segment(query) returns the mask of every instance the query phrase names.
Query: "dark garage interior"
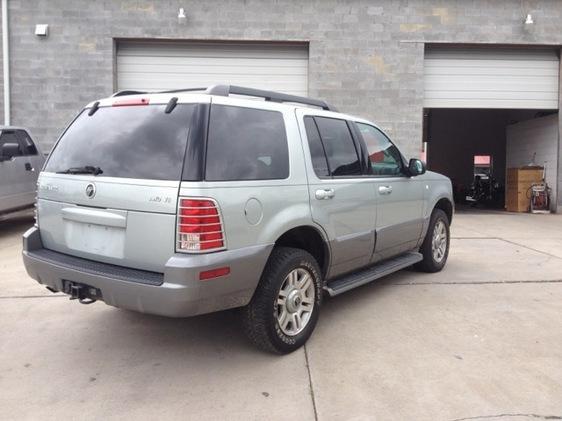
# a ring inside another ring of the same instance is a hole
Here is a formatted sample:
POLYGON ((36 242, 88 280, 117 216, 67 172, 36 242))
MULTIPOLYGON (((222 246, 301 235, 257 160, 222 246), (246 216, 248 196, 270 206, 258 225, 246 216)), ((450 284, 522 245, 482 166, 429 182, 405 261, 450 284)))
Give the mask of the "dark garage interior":
MULTIPOLYGON (((558 115, 557 111, 488 109, 425 109, 424 117, 427 165, 430 170, 442 173, 451 178, 457 204, 467 204, 466 196, 470 194, 476 174, 489 172, 498 187, 494 199, 478 204, 478 209, 483 207, 503 209, 505 204, 506 168, 527 165, 534 161, 536 165, 544 165, 545 161, 555 159, 549 155, 549 150, 556 145, 556 134, 549 131, 550 126, 557 127, 558 115), (525 141, 518 145, 518 138, 525 141), (485 163, 489 156, 489 164, 485 163)), ((555 176, 556 170, 555 162, 551 161, 550 166, 547 162, 547 167, 555 176)))

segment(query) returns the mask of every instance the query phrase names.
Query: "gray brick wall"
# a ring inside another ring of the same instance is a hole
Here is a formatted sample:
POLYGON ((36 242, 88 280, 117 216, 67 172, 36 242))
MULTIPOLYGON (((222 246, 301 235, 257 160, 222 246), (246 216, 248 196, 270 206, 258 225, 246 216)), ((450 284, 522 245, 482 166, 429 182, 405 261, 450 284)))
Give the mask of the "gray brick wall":
POLYGON ((562 15, 562 2, 555 0, 537 0, 523 3, 519 0, 476 0, 468 1, 408 0, 312 0, 306 2, 294 0, 181 0, 137 0, 98 2, 87 0, 10 0, 13 123, 28 126, 42 145, 50 146, 80 107, 92 99, 110 94, 113 89, 113 38, 160 38, 211 40, 253 40, 282 41, 293 40, 310 41, 309 94, 330 101, 344 111, 361 115, 378 122, 397 142, 407 155, 418 155, 422 132, 423 83, 423 44, 435 42, 504 44, 562 44, 562 32, 559 25, 562 15), (40 39, 32 35, 35 23, 49 23, 50 38, 40 39), (178 7, 185 7, 188 17, 186 25, 177 25, 178 7), (524 29, 523 20, 526 13, 532 13, 536 23, 531 30, 524 29))

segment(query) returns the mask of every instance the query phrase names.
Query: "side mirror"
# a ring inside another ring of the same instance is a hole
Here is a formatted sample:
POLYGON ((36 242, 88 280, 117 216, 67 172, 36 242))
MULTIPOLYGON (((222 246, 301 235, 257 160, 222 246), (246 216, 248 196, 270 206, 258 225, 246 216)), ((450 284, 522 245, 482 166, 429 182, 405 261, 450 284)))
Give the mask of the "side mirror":
POLYGON ((424 174, 426 171, 426 167, 423 161, 413 158, 409 161, 408 167, 409 175, 412 176, 416 176, 424 174))
POLYGON ((20 153, 20 149, 19 144, 15 143, 5 143, 0 150, 0 160, 5 161, 3 160, 8 160, 15 156, 18 156, 20 153))

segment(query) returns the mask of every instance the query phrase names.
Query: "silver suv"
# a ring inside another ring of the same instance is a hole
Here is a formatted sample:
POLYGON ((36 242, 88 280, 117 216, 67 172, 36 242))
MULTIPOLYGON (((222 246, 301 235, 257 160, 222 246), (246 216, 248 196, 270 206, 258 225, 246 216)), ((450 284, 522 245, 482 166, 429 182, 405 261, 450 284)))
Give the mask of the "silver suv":
POLYGON ((0 126, 0 220, 26 209, 32 208, 35 202, 37 178, 45 160, 41 152, 34 143, 26 129, 12 126, 0 126))
POLYGON ((450 179, 427 171, 419 159, 406 160, 375 123, 339 113, 323 101, 221 84, 207 89, 157 93, 125 92, 88 104, 63 133, 48 160, 38 182, 38 224, 25 233, 23 257, 29 275, 53 291, 62 291, 85 304, 99 299, 109 305, 164 316, 181 317, 240 307, 247 336, 260 348, 279 353, 291 352, 305 343, 316 325, 324 292, 334 296, 411 265, 432 273, 441 270, 447 260, 453 205, 450 179))

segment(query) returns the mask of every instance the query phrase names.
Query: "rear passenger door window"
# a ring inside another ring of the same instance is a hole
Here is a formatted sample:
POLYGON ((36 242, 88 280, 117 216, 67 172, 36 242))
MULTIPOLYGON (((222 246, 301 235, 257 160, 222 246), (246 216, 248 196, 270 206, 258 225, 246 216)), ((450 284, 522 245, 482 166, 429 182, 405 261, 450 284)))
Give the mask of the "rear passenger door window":
POLYGON ((211 110, 207 148, 206 171, 205 180, 212 181, 256 180, 286 179, 289 175, 289 166, 288 147, 285 126, 282 113, 275 111, 220 105, 212 105, 211 110))
POLYGON ((362 176, 362 171, 356 147, 347 123, 345 120, 322 117, 314 117, 318 129, 328 162, 329 174, 334 177, 345 176, 362 176))
POLYGON ((379 130, 375 127, 364 123, 356 123, 359 130, 364 140, 367 147, 372 174, 376 176, 398 176, 402 175, 403 164, 401 155, 395 145, 379 130))
POLYGON ((26 155, 37 155, 38 153, 37 149, 34 143, 28 133, 23 130, 18 130, 17 135, 20 141, 21 148, 23 149, 23 154, 26 155))
POLYGON ((304 121, 313 167, 315 173, 318 177, 323 178, 330 176, 330 169, 329 169, 325 151, 315 122, 312 117, 305 117, 304 121))

